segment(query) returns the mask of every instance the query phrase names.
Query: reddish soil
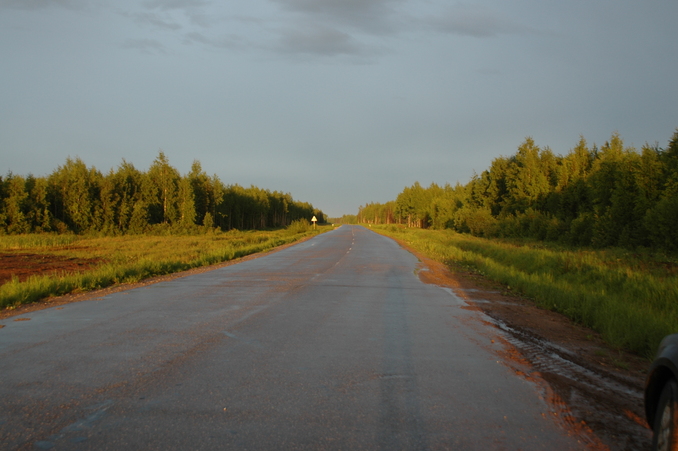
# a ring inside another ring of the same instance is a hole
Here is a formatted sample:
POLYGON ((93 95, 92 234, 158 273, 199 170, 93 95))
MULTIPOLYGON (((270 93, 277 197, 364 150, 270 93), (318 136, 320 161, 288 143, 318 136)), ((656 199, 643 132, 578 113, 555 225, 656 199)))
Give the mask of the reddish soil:
POLYGON ((83 259, 63 257, 46 254, 22 253, 0 253, 0 285, 9 282, 13 277, 17 277, 20 281, 24 281, 31 276, 36 275, 44 275, 82 272, 92 268, 102 263, 101 259, 83 259))

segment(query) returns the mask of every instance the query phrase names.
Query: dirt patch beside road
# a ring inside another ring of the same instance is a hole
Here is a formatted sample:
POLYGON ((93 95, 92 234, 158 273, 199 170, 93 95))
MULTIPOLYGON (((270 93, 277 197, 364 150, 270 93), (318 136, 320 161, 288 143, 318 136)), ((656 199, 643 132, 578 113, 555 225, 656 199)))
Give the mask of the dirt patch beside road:
POLYGON ((56 255, 46 254, 24 253, 9 253, 5 252, 0 254, 0 285, 11 281, 13 277, 17 277, 20 281, 24 281, 32 276, 39 275, 48 275, 84 272, 104 262, 100 259, 87 259, 64 257, 56 255))
MULTIPOLYGON (((520 353, 520 369, 516 366, 516 373, 522 373, 526 362, 532 372, 524 377, 546 381, 544 396, 567 428, 590 437, 589 449, 629 450, 650 449, 651 433, 644 419, 643 392, 645 376, 650 363, 645 359, 609 346, 592 330, 575 324, 563 315, 539 308, 531 301, 510 292, 508 288, 459 267, 448 267, 409 248, 422 262, 422 270, 418 273, 422 281, 452 289, 457 296, 465 300, 471 308, 483 311, 495 326, 504 332, 507 343, 520 353)), ((502 360, 511 367, 511 359, 504 355, 502 360)))

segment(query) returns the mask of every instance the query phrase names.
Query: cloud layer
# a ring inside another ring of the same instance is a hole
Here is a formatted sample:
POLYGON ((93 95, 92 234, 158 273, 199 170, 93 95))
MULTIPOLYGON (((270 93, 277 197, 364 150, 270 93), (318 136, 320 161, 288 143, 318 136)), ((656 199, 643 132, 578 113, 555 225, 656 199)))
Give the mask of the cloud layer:
POLYGON ((389 34, 398 32, 397 21, 397 7, 406 1, 404 0, 271 0, 275 3, 280 5, 283 9, 300 15, 310 23, 323 23, 350 28, 368 34, 389 34))
POLYGON ((202 0, 150 0, 142 3, 142 8, 125 10, 122 14, 144 28, 158 32, 172 32, 181 34, 181 42, 206 45, 214 48, 232 50, 240 48, 255 49, 286 55, 326 58, 362 56, 373 57, 392 45, 391 40, 410 33, 433 33, 468 36, 475 38, 491 38, 506 34, 519 34, 533 31, 528 26, 505 18, 501 12, 490 8, 463 4, 448 6, 438 5, 428 13, 417 12, 414 0, 261 0, 248 14, 235 13, 226 8, 217 8, 216 4, 202 0), (255 9, 268 7, 268 14, 257 15, 255 9))
POLYGON ((78 9, 82 9, 88 6, 89 2, 86 0, 0 0, 0 8, 27 10, 38 10, 53 7, 71 9, 73 10, 78 9))
POLYGON ((534 30, 527 26, 510 20, 503 17, 503 15, 496 11, 482 7, 468 5, 458 4, 448 8, 439 16, 427 18, 426 22, 434 29, 444 33, 481 38, 496 37, 503 34, 521 34, 534 32, 534 30))

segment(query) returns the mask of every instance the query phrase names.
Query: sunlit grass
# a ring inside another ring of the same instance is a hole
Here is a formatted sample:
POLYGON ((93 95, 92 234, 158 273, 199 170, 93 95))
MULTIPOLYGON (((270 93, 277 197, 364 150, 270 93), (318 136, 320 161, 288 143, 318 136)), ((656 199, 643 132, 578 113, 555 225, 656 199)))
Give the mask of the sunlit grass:
POLYGON ((563 313, 575 321, 599 332, 611 345, 651 357, 662 338, 668 334, 678 332, 678 281, 676 260, 664 255, 636 254, 617 249, 607 250, 571 249, 559 247, 548 248, 542 243, 510 242, 477 238, 448 231, 405 229, 385 226, 378 229, 382 232, 404 241, 414 248, 439 261, 466 266, 489 278, 507 285, 531 298, 541 307, 563 313))
POLYGON ((66 234, 60 235, 43 233, 45 234, 4 235, 0 235, 0 250, 15 250, 67 246, 81 239, 81 236, 70 234, 66 234))
POLYGON ((38 275, 21 282, 16 278, 0 287, 0 307, 14 307, 52 296, 101 288, 120 283, 136 282, 151 277, 218 263, 269 250, 330 229, 321 228, 299 232, 292 228, 283 230, 267 231, 233 231, 222 233, 182 236, 155 236, 135 235, 116 237, 104 237, 68 236, 76 239, 60 239, 66 236, 45 235, 0 236, 0 250, 20 253, 24 252, 82 259, 98 259, 101 263, 85 272, 56 275, 38 275))

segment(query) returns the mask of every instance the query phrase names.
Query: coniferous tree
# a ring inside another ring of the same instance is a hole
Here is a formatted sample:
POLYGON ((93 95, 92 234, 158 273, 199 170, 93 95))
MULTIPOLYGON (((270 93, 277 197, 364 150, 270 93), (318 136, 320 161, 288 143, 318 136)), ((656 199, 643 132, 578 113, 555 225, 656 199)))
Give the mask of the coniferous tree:
POLYGON ((27 217, 31 226, 31 231, 36 232, 47 232, 51 230, 51 221, 50 206, 48 200, 48 183, 46 178, 42 177, 37 178, 29 175, 26 180, 26 188, 28 192, 28 196, 27 217))
POLYGON ((30 225, 25 213, 28 196, 25 180, 23 177, 9 173, 4 182, 4 218, 6 222, 6 229, 9 234, 26 233, 30 230, 30 225))
POLYGON ((199 161, 195 160, 187 177, 190 182, 191 187, 193 191, 194 198, 195 216, 199 225, 204 225, 203 221, 207 212, 212 214, 213 210, 211 203, 213 203, 213 199, 211 199, 211 180, 203 170, 199 161))
POLYGON ((177 197, 179 218, 178 222, 182 231, 189 231, 195 224, 196 211, 195 209, 194 194, 192 188, 190 179, 184 177, 179 180, 177 197))
POLYGON ((117 202, 117 210, 115 216, 115 228, 121 232, 125 233, 131 230, 135 233, 141 233, 146 227, 148 222, 147 205, 143 195, 143 191, 145 175, 124 159, 115 172, 109 175, 112 181, 117 202))
POLYGON ((178 171, 170 165, 168 160, 163 151, 159 151, 158 155, 149 169, 146 181, 147 182, 145 191, 148 204, 150 221, 155 224, 169 224, 174 223, 178 219, 177 202, 178 184, 180 177, 178 171))
POLYGON ((69 229, 78 233, 95 228, 98 222, 98 208, 101 174, 94 168, 88 168, 80 158, 73 159, 67 158, 66 163, 49 176, 49 184, 53 206, 55 212, 54 216, 62 222, 69 229))

